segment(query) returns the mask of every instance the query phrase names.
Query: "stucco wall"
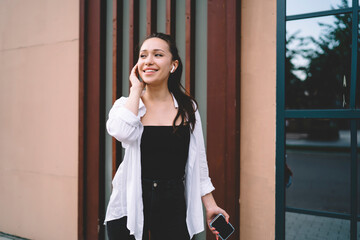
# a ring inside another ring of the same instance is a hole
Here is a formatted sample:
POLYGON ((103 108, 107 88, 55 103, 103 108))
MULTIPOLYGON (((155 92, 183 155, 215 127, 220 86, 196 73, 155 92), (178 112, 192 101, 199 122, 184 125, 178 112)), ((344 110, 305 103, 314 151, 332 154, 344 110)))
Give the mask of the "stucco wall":
POLYGON ((276 1, 248 0, 241 0, 241 7, 241 164, 240 197, 240 222, 241 226, 240 233, 241 239, 252 240, 266 240, 275 238, 275 154, 276 92, 276 1))
POLYGON ((75 0, 35 0, 31 1, 3 0, 0 4, 0 142, 0 231, 36 240, 77 239, 78 149, 78 104, 79 92, 78 88, 79 30, 79 2, 75 0))

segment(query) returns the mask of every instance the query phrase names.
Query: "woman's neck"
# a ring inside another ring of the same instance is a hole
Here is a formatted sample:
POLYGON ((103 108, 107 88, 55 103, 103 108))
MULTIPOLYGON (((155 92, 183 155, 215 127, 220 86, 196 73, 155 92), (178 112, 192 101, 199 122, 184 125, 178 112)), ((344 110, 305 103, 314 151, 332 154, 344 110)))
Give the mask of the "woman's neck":
POLYGON ((142 98, 144 102, 150 101, 153 102, 164 102, 169 100, 171 96, 171 94, 167 87, 165 88, 155 88, 150 86, 146 86, 146 90, 142 98))

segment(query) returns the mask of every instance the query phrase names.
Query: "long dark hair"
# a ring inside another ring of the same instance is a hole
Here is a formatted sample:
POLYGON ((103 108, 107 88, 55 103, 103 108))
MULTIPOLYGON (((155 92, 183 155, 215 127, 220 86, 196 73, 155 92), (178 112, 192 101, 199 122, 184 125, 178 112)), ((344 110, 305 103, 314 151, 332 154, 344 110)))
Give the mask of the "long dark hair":
POLYGON ((173 126, 175 130, 177 129, 176 122, 179 117, 181 118, 181 122, 180 126, 185 124, 185 119, 187 122, 187 124, 190 124, 191 131, 193 131, 196 123, 195 112, 197 109, 197 103, 195 99, 191 96, 181 84, 181 79, 183 68, 182 62, 178 53, 178 50, 176 46, 175 40, 169 35, 162 33, 153 33, 146 37, 144 41, 145 41, 151 38, 158 38, 163 40, 167 42, 170 51, 172 55, 172 61, 178 60, 178 66, 174 72, 170 74, 168 81, 168 87, 169 91, 173 94, 178 103, 178 111, 176 116, 173 122, 173 126))

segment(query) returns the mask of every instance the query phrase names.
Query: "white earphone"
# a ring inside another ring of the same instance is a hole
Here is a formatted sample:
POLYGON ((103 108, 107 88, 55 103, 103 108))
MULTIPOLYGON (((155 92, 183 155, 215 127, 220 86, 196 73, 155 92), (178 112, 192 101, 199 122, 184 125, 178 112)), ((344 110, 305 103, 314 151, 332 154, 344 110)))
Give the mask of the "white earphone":
POLYGON ((173 64, 171 71, 169 72, 173 73, 175 68, 175 66, 173 64))

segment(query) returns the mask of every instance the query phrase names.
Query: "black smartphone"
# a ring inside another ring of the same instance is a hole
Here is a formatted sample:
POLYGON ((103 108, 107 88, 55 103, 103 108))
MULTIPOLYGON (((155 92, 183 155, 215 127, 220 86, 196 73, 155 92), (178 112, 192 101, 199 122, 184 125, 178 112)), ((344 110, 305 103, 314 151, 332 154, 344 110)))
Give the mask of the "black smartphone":
POLYGON ((218 234, 221 239, 224 240, 228 238, 234 231, 235 230, 233 226, 229 223, 226 222, 225 218, 222 214, 218 214, 210 223, 210 227, 214 227, 219 234, 218 234))
POLYGON ((142 78, 140 76, 138 67, 137 66, 136 73, 136 74, 140 82, 143 82, 142 78))

